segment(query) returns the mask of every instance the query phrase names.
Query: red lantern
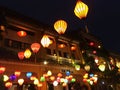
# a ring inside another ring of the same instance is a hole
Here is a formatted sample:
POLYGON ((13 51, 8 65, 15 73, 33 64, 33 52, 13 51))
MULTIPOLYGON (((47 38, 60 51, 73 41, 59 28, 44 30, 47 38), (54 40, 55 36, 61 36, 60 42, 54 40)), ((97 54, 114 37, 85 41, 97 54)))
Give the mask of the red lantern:
POLYGON ((12 86, 12 82, 6 82, 5 85, 5 87, 10 88, 12 86))
POLYGON ((18 56, 20 60, 24 59, 24 52, 20 51, 22 52, 18 52, 18 56))
POLYGON ((65 44, 61 44, 57 46, 60 48, 64 48, 65 46, 65 44))
POLYGON ((94 45, 94 42, 90 42, 89 45, 92 46, 94 45))
POLYGON ((17 32, 18 36, 23 37, 24 37, 28 34, 24 31, 19 31, 17 32))
POLYGON ((1 74, 7 69, 5 67, 1 66, 0 69, 0 74, 1 74))
POLYGON ((38 43, 33 43, 31 46, 32 51, 35 53, 37 53, 38 52, 40 48, 40 44, 38 43))
POLYGON ((71 50, 73 51, 77 49, 76 48, 75 46, 71 46, 71 50))

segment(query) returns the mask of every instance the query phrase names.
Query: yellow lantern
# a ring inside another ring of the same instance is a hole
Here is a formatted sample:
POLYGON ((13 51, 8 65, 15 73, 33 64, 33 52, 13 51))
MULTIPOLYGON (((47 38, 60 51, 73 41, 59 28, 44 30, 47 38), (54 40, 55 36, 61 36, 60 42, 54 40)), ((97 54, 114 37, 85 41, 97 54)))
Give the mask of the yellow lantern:
POLYGON ((86 17, 88 12, 88 6, 82 2, 83 1, 78 0, 75 7, 74 12, 77 17, 81 19, 86 17))
POLYGON ((67 22, 63 20, 59 20, 55 22, 54 25, 55 30, 60 34, 64 34, 67 28, 67 22))
POLYGON ((85 65, 84 68, 86 71, 90 71, 90 65, 85 65))
POLYGON ((49 70, 48 69, 47 75, 50 76, 52 75, 52 72, 49 70))
POLYGON ((25 58, 30 58, 31 54, 31 51, 28 49, 26 49, 24 53, 25 58))
POLYGON ((105 71, 105 65, 103 64, 99 65, 98 67, 102 72, 105 71))
POLYGON ((41 40, 41 45, 42 43, 43 47, 48 47, 49 46, 51 42, 48 36, 46 35, 44 35, 41 40))

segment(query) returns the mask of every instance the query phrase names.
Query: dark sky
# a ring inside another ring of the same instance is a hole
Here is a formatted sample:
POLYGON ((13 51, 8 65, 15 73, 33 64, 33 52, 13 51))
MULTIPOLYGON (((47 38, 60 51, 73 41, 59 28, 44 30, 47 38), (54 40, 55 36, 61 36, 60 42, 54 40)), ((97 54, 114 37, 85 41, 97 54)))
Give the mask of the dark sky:
MULTIPOLYGON (((88 15, 86 19, 86 22, 88 26, 89 32, 93 33, 95 35, 100 38, 103 43, 104 47, 109 50, 120 53, 120 21, 120 0, 81 0, 84 2, 89 6, 89 11, 88 15)), ((63 19, 67 21, 68 25, 68 29, 66 30, 74 30, 80 28, 78 27, 83 27, 84 24, 83 24, 82 20, 81 20, 75 16, 73 11, 75 6, 76 0, 0 0, 0 5, 3 6, 7 7, 18 12, 22 14, 33 18, 37 20, 46 24, 53 25, 55 21, 59 19, 63 19)))

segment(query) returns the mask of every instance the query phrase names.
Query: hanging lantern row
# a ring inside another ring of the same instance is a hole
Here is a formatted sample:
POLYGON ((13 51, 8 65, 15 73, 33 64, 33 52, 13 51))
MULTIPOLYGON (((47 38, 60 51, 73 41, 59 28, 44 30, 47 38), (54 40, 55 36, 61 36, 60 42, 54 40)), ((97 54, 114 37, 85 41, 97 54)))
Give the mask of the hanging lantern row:
POLYGON ((74 12, 77 17, 81 19, 84 18, 86 18, 88 11, 88 6, 80 0, 78 0, 75 7, 74 12))

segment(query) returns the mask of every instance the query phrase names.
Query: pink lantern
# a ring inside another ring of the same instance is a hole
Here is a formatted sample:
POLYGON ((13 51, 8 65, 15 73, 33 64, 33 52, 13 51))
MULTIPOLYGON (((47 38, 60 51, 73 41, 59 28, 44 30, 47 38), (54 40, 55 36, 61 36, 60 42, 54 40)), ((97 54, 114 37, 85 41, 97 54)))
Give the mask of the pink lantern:
POLYGON ((40 48, 40 44, 38 43, 33 43, 31 46, 32 51, 35 53, 37 53, 38 52, 40 48))
POLYGON ((18 52, 18 56, 20 60, 23 60, 24 58, 24 52, 20 51, 22 52, 18 52))

